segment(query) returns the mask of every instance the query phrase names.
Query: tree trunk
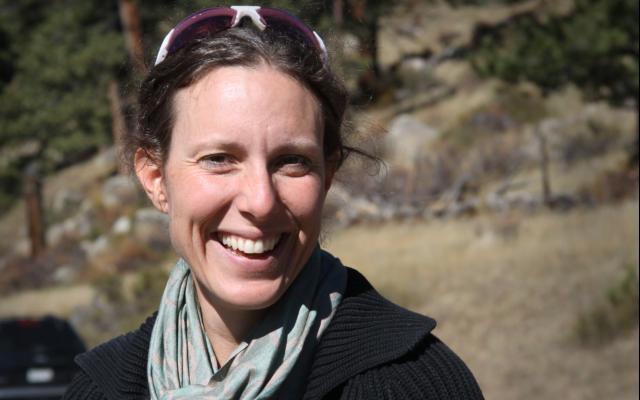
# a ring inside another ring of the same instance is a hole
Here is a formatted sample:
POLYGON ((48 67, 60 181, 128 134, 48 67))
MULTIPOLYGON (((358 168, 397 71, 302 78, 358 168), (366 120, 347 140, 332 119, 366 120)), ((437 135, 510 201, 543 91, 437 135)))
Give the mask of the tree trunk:
POLYGON ((366 4, 366 0, 351 0, 350 3, 352 11, 353 17, 358 21, 363 21, 365 18, 366 4))
POLYGON ((628 163, 631 168, 637 167, 640 160, 640 111, 639 102, 637 98, 635 99, 636 119, 636 134, 635 141, 631 150, 629 154, 629 161, 628 163))
MULTIPOLYGON (((110 103, 112 122, 112 133, 113 143, 118 154, 119 154, 123 146, 123 138, 127 131, 127 125, 122 110, 122 104, 117 81, 113 80, 109 82, 108 89, 108 96, 110 103)), ((127 174, 127 169, 125 163, 118 162, 118 172, 121 174, 127 174)))
POLYGON ((540 155, 541 184, 542 188, 542 197, 543 203, 548 206, 551 205, 552 196, 549 175, 549 160, 547 147, 545 134, 542 130, 541 127, 537 127, 535 131, 536 136, 538 140, 538 143, 540 155))
POLYGON ((344 18, 343 17, 343 1, 341 0, 333 0, 333 9, 332 7, 333 19, 334 23, 337 28, 341 28, 342 27, 344 18))
POLYGON ((144 48, 142 38, 139 9, 135 0, 119 0, 119 12, 125 38, 126 47, 132 64, 137 71, 143 73, 146 71, 146 66, 144 60, 144 48))
POLYGON ((46 247, 44 221, 42 207, 42 194, 40 177, 38 167, 36 163, 32 163, 26 169, 24 177, 24 196, 27 222, 28 224, 28 231, 30 242, 30 255, 33 260, 43 253, 46 247))

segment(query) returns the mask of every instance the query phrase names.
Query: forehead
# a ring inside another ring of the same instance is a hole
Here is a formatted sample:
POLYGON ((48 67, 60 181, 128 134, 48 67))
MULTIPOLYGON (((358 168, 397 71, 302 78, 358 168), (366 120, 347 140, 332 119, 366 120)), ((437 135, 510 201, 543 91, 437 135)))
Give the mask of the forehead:
MULTIPOLYGON (((261 65, 253 67, 235 66, 217 68, 207 73, 200 79, 191 85, 176 92, 174 99, 174 111, 178 117, 191 113, 199 109, 214 113, 218 110, 223 108, 228 110, 232 106, 245 110, 262 110, 277 109, 281 112, 283 106, 291 107, 289 114, 293 115, 297 112, 302 111, 307 112, 312 111, 312 116, 319 117, 320 105, 316 97, 307 87, 291 76, 266 65, 261 65)), ((251 114, 244 117, 250 118, 251 114)))
POLYGON ((312 134, 321 143, 322 121, 319 101, 310 90, 294 78, 269 66, 260 65, 255 67, 234 66, 217 68, 209 72, 193 84, 178 91, 174 98, 174 128, 172 134, 172 144, 178 135, 181 140, 195 140, 207 136, 225 134, 228 139, 235 138, 246 140, 257 138, 270 139, 277 137, 285 139, 287 135, 312 134))

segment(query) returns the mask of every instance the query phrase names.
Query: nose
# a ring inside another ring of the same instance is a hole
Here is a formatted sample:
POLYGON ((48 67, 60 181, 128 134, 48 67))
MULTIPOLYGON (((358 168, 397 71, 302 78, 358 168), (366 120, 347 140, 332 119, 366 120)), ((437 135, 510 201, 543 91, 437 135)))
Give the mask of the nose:
POLYGON ((276 211, 279 199, 275 184, 267 168, 253 168, 245 174, 245 178, 243 181, 237 201, 237 206, 240 212, 255 220, 265 220, 276 211))

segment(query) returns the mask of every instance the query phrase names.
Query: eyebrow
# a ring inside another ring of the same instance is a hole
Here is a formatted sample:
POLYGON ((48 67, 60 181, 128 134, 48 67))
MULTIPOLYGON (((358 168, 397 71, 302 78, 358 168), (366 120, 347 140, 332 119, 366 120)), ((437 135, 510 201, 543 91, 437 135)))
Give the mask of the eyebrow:
POLYGON ((226 137, 220 137, 216 136, 214 137, 208 137, 203 140, 197 140, 187 144, 187 149, 190 154, 196 153, 202 149, 214 148, 222 150, 238 151, 243 149, 239 142, 232 140, 230 140, 226 137))
MULTIPOLYGON (((233 139, 229 139, 227 135, 222 136, 212 135, 203 140, 197 141, 187 144, 187 153, 194 157, 200 150, 214 148, 221 151, 242 154, 246 153, 243 143, 233 139)), ((271 150, 278 152, 312 152, 318 149, 323 150, 323 146, 315 141, 304 138, 295 138, 292 140, 277 146, 271 150)))
POLYGON ((276 147, 277 151, 282 152, 294 151, 299 151, 310 152, 315 150, 318 148, 322 150, 323 145, 311 140, 305 139, 295 139, 276 147))

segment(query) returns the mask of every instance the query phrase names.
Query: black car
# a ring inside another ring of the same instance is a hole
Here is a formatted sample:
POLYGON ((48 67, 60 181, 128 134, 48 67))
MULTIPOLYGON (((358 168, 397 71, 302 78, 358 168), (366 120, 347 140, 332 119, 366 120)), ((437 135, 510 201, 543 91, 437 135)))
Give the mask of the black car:
POLYGON ((0 319, 0 399, 59 399, 77 371, 77 367, 73 361, 75 355, 85 351, 85 346, 75 331, 68 322, 62 319, 48 316, 40 319, 0 319))

